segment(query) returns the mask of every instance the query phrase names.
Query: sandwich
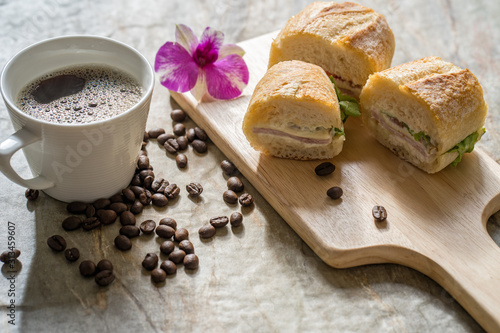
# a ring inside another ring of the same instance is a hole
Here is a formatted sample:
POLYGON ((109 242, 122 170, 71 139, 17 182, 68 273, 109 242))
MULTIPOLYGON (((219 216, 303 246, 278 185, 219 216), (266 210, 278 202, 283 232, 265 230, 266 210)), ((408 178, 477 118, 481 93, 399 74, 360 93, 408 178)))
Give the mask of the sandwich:
POLYGON ((265 154, 283 158, 303 160, 332 158, 341 152, 345 138, 343 127, 343 121, 346 117, 345 112, 341 111, 335 88, 323 69, 316 65, 293 60, 281 62, 269 68, 255 88, 243 121, 243 131, 251 146, 265 154))
POLYGON ((475 143, 479 140, 485 131, 484 126, 488 108, 483 96, 483 91, 475 75, 467 69, 462 69, 437 57, 429 57, 397 66, 371 75, 360 95, 360 107, 363 121, 379 142, 393 151, 396 155, 428 173, 436 173, 451 164, 455 166, 461 161, 463 154, 472 151, 475 143))
POLYGON ((309 5, 298 14, 290 18, 273 42, 271 47, 268 68, 279 62, 289 60, 300 60, 318 65, 324 69, 328 75, 332 75, 339 88, 344 92, 357 98, 369 75, 390 67, 395 47, 395 41, 394 36, 384 16, 375 12, 369 8, 353 3, 314 2, 309 5))

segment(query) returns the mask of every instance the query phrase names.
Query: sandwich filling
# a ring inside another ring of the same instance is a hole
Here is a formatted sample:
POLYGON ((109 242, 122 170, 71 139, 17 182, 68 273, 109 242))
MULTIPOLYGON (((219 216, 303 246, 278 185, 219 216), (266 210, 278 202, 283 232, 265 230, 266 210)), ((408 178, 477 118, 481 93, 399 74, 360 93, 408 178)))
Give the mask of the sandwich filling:
POLYGON ((323 145, 327 145, 331 143, 334 137, 344 135, 343 130, 335 127, 326 128, 322 126, 319 126, 313 129, 310 129, 306 127, 303 128, 295 124, 291 123, 285 128, 276 128, 261 126, 257 126, 253 128, 253 132, 257 134, 265 134, 289 138, 305 144, 323 145))

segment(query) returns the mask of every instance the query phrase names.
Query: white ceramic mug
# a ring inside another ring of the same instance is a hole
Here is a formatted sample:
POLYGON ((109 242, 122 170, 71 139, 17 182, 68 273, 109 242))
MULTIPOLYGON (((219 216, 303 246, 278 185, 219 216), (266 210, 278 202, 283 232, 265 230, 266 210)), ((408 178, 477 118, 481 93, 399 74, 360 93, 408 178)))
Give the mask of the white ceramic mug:
POLYGON ((128 185, 135 171, 137 158, 143 138, 154 84, 154 73, 150 64, 140 53, 125 44, 105 37, 89 36, 66 36, 46 40, 31 46, 21 51, 6 64, 1 74, 0 89, 16 133, 0 141, 0 171, 12 181, 27 188, 43 190, 47 194, 56 199, 67 202, 80 201, 90 202, 100 198, 112 196, 128 185), (124 71, 138 80, 143 90, 143 96, 135 106, 119 115, 108 119, 82 124, 59 124, 33 118, 20 110, 15 103, 19 92, 29 83, 45 74, 70 66, 83 64, 94 64, 109 65, 124 71), (34 178, 24 180, 12 167, 10 161, 13 154, 21 148, 23 151, 34 178))

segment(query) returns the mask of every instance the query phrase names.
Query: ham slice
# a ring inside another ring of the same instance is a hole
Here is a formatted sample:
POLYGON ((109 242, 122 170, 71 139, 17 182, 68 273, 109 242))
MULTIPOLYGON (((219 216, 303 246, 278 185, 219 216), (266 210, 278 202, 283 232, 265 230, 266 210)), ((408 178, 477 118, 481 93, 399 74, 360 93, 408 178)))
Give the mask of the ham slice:
POLYGON ((299 136, 290 134, 276 129, 264 128, 253 128, 253 132, 255 133, 262 134, 267 134, 279 136, 286 137, 308 144, 313 144, 324 145, 328 144, 332 142, 332 138, 330 137, 327 139, 316 139, 299 136))

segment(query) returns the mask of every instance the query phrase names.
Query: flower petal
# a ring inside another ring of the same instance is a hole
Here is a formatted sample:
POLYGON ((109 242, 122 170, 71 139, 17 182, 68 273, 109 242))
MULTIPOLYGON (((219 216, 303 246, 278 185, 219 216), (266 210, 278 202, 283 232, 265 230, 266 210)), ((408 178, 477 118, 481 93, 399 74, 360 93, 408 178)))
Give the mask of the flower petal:
POLYGON ((178 43, 167 42, 157 51, 155 62, 155 71, 159 74, 161 84, 170 90, 181 92, 185 92, 191 90, 196 83, 198 76, 199 69, 196 63, 186 49, 178 43))
POLYGON ((204 31, 201 37, 198 48, 201 49, 210 49, 217 52, 218 53, 223 43, 224 38, 224 34, 221 32, 209 27, 207 27, 204 31))
POLYGON ((239 56, 235 54, 232 54, 212 64, 208 65, 204 68, 205 72, 208 92, 211 96, 217 99, 230 99, 238 97, 248 83, 249 77, 248 69, 243 59, 239 56))
POLYGON ((177 25, 176 24, 176 29, 175 34, 176 42, 180 44, 192 55, 196 49, 199 43, 198 39, 192 30, 192 29, 185 25, 181 24, 177 25))
POLYGON ((206 78, 205 73, 203 69, 200 69, 198 76, 198 79, 195 86, 190 91, 197 101, 200 101, 207 92, 206 78))
POLYGON ((242 57, 245 53, 245 51, 239 46, 235 44, 226 44, 221 47, 219 51, 219 60, 227 56, 232 54, 236 54, 242 57))

